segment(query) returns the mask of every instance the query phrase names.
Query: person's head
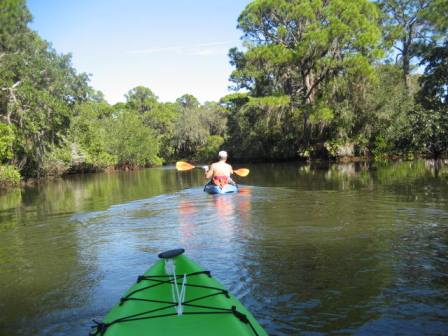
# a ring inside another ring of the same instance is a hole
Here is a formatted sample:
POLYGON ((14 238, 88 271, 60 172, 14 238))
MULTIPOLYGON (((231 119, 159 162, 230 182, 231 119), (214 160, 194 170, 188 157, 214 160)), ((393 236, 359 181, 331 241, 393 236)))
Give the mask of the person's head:
POLYGON ((219 152, 218 155, 220 161, 223 161, 227 160, 228 155, 226 151, 223 150, 219 152))

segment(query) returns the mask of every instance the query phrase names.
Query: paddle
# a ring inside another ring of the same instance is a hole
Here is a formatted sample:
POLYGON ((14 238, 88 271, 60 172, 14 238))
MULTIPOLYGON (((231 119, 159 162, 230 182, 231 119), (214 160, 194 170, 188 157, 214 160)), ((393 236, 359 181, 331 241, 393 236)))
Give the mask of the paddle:
MULTIPOLYGON (((190 170, 194 168, 204 168, 202 167, 197 167, 189 163, 183 161, 180 161, 176 162, 176 169, 180 171, 185 171, 190 170)), ((249 174, 250 170, 246 168, 242 168, 235 170, 232 172, 242 177, 246 177, 249 174)))

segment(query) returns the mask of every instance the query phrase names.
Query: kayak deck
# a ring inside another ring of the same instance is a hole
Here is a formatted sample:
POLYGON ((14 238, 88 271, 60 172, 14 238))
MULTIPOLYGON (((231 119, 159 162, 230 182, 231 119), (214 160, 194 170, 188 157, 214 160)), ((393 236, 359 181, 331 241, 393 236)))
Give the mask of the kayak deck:
POLYGON ((227 184, 224 186, 222 188, 214 184, 209 182, 204 187, 204 191, 210 194, 224 194, 238 192, 238 186, 235 184, 227 184))
POLYGON ((97 324, 92 335, 158 335, 168 336, 173 335, 214 335, 218 336, 237 335, 267 335, 249 311, 215 279, 211 276, 210 272, 202 270, 198 265, 184 255, 179 255, 157 261, 144 275, 138 277, 137 283, 128 290, 117 305, 104 317, 103 322, 97 324))

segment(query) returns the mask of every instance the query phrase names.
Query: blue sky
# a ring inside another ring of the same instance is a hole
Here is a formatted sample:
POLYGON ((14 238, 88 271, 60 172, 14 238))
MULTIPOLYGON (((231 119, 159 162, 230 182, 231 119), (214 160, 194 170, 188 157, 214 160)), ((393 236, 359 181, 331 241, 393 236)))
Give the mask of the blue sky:
POLYGON ((142 85, 148 87, 163 101, 172 101, 186 93, 194 94, 200 101, 216 100, 228 93, 229 77, 232 70, 227 54, 229 48, 241 45, 241 31, 236 29, 238 16, 250 0, 75 0, 68 1, 53 0, 28 0, 28 6, 33 16, 32 28, 53 45, 58 52, 72 53, 74 66, 80 71, 92 74, 91 84, 94 88, 103 92, 110 103, 124 100, 124 94, 135 86, 142 85))

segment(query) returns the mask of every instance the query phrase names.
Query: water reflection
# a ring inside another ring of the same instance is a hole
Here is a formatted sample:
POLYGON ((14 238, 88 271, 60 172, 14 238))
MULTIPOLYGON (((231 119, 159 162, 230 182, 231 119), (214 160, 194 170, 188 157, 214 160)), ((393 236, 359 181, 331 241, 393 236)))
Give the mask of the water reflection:
POLYGON ((244 227, 246 223, 250 221, 251 201, 251 188, 242 186, 239 194, 231 195, 207 195, 196 189, 190 192, 184 193, 180 196, 178 208, 178 214, 179 228, 181 235, 181 240, 184 244, 188 244, 196 235, 201 234, 209 235, 204 232, 209 226, 212 235, 215 230, 219 231, 219 235, 222 241, 230 244, 237 238, 235 230, 244 227))
POLYGON ((250 166, 251 171, 237 195, 208 195, 202 191, 203 177, 200 171, 179 173, 172 169, 154 169, 123 173, 91 175, 60 180, 0 196, 0 335, 77 335, 87 333, 91 318, 101 318, 135 279, 155 261, 157 252, 174 247, 184 247, 192 258, 208 269, 248 307, 271 335, 324 334, 448 334, 448 318, 448 166, 444 163, 417 161, 391 164, 372 164, 362 163, 326 165, 267 164, 250 166))

